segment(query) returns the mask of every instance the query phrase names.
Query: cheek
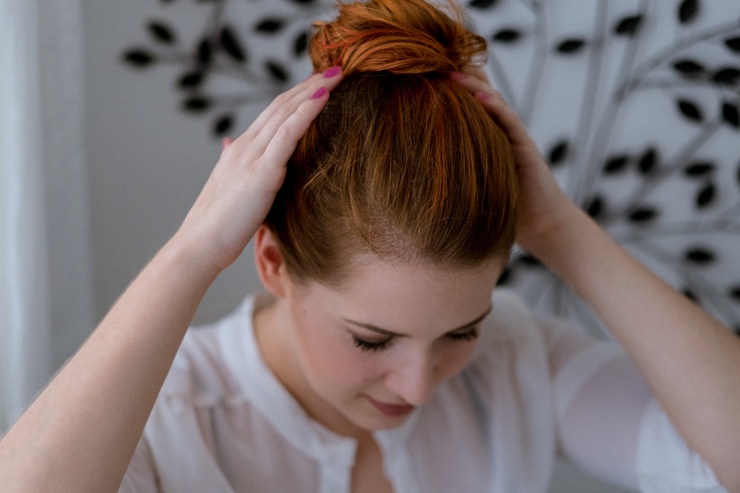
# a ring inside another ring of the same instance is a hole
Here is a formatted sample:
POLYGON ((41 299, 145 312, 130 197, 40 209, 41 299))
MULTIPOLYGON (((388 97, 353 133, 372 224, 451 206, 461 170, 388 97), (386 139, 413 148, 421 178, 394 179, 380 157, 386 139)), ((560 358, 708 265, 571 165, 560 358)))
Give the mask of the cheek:
POLYGON ((438 377, 440 381, 444 381, 457 375, 465 368, 470 361, 473 352, 476 345, 474 343, 456 342, 450 342, 442 350, 442 354, 439 360, 438 369, 438 377))

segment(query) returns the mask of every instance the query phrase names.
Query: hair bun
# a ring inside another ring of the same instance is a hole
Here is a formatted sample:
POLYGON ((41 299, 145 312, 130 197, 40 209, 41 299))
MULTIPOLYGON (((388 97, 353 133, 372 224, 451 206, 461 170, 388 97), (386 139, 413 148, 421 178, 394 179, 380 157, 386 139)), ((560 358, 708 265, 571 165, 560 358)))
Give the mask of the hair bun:
POLYGON ((398 74, 444 73, 462 70, 467 65, 483 63, 487 54, 486 40, 467 30, 463 23, 461 11, 450 2, 457 19, 453 19, 436 7, 422 0, 372 0, 367 3, 338 4, 339 16, 332 22, 318 22, 314 25, 319 28, 312 40, 309 51, 315 70, 322 71, 337 64, 342 67, 345 74, 356 72, 377 72, 382 71, 398 74))

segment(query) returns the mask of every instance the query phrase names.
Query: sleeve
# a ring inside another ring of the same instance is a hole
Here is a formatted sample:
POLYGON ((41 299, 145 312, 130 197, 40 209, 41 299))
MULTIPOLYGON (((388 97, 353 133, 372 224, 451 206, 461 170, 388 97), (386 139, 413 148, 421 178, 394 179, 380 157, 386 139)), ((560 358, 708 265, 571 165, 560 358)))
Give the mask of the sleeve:
POLYGON ((553 378, 559 452, 582 469, 596 476, 631 490, 647 493, 722 493, 726 491, 718 482, 711 469, 680 437, 654 399, 651 390, 638 370, 615 342, 598 340, 588 335, 579 327, 556 318, 539 318, 546 336, 553 378))
POLYGON ((675 429, 656 401, 651 400, 642 418, 636 454, 636 470, 640 491, 646 493, 691 493, 695 492, 708 493, 728 493, 727 489, 720 484, 711 468, 697 453, 692 450, 675 429))
POLYGON ((160 491, 158 480, 151 451, 144 437, 142 437, 126 472, 120 487, 117 493, 159 493, 160 491))

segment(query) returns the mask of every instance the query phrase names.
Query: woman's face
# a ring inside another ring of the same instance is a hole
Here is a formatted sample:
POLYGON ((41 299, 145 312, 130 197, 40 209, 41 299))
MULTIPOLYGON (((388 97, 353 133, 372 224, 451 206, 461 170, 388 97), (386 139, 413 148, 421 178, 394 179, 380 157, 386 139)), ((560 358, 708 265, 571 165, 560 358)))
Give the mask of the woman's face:
POLYGON ((301 287, 292 284, 286 297, 291 323, 293 354, 313 396, 304 396, 304 402, 313 398, 323 401, 355 425, 367 431, 399 426, 414 408, 428 401, 439 384, 459 373, 468 362, 479 334, 480 322, 491 310, 491 294, 502 268, 501 261, 473 270, 451 271, 404 263, 392 263, 373 259, 359 266, 339 290, 316 283, 301 287))

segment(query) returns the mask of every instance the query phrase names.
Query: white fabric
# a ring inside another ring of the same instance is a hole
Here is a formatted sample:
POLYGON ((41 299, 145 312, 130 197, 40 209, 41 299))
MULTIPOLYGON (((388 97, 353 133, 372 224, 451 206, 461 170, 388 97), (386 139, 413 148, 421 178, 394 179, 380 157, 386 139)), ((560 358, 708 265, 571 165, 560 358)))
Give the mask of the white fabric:
POLYGON ((712 470, 695 452, 691 451, 682 438, 678 435, 665 414, 654 399, 649 405, 644 415, 641 425, 641 432, 637 452, 638 473, 641 491, 645 493, 660 493, 664 492, 683 493, 697 492, 708 493, 725 493, 727 490, 719 484, 712 470), (665 449, 671 450, 672 454, 666 454, 665 449))
MULTIPOLYGON (((672 493, 676 491, 721 491, 695 488, 706 483, 721 489, 708 467, 680 441, 676 441, 675 429, 642 413, 647 403, 639 379, 620 371, 620 391, 635 389, 637 397, 624 399, 629 423, 594 420, 601 427, 592 440, 580 427, 567 425, 572 415, 578 416, 598 398, 614 394, 597 383, 611 381, 604 369, 627 362, 622 354, 557 320, 536 318, 512 292, 496 291, 493 298, 494 310, 482 325, 481 337, 471 362, 461 374, 441 385, 429 404, 415 411, 401 427, 373 433, 384 456, 384 469, 396 493, 519 493, 546 493, 557 448, 587 468, 609 470, 609 464, 591 463, 562 443, 580 443, 586 451, 604 446, 604 436, 632 435, 618 451, 617 466, 629 465, 632 472, 622 483, 639 483, 644 491, 672 493), (664 478, 688 456, 701 464, 667 484, 664 478), (662 461, 652 458, 659 451, 662 461), (653 423, 661 423, 657 434, 653 423), (556 409, 564 410, 558 419, 556 409)), ((194 492, 231 493, 301 492, 348 493, 356 446, 354 439, 338 436, 311 420, 263 363, 253 335, 252 316, 270 298, 250 296, 235 313, 214 325, 189 331, 161 392, 119 493, 183 493, 194 492)), ((614 453, 598 455, 605 462, 614 462, 614 453)))

